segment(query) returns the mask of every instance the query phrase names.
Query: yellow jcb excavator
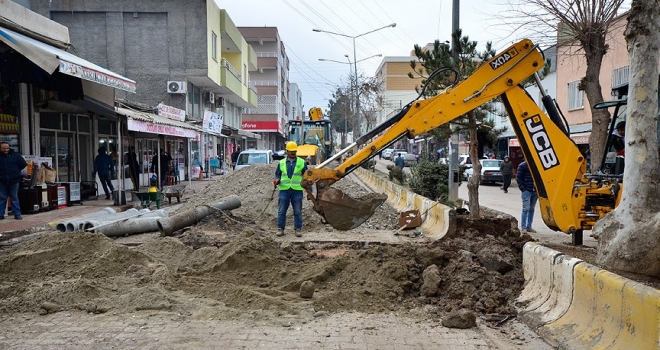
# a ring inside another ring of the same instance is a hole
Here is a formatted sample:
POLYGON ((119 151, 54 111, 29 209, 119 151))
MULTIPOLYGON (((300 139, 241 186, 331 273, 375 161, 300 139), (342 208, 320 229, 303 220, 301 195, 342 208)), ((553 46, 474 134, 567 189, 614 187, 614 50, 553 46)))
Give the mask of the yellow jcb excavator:
MULTIPOLYGON (((499 96, 504 105, 534 180, 538 195, 543 220, 549 228, 571 234, 575 245, 582 244, 582 230, 589 229, 602 217, 617 206, 621 199, 622 175, 600 174, 587 174, 586 159, 569 136, 568 128, 552 98, 546 95, 542 99, 547 115, 534 101, 520 84, 531 75, 535 78, 542 92, 541 81, 537 74, 544 64, 542 52, 529 40, 525 39, 513 45, 497 55, 464 80, 456 83, 434 97, 409 103, 396 115, 379 125, 347 147, 315 168, 311 168, 304 174, 303 185, 316 211, 335 229, 346 230, 359 226, 371 216, 376 208, 385 201, 386 196, 374 196, 367 200, 357 200, 330 186, 345 177, 363 163, 376 156, 379 151, 393 144, 402 137, 412 138, 453 120, 499 96), (326 168, 332 162, 357 147, 355 153, 333 169, 326 168), (314 184, 317 188, 315 194, 310 190, 314 184)), ((432 80, 435 74, 453 68, 445 68, 433 73, 427 80, 432 80)))

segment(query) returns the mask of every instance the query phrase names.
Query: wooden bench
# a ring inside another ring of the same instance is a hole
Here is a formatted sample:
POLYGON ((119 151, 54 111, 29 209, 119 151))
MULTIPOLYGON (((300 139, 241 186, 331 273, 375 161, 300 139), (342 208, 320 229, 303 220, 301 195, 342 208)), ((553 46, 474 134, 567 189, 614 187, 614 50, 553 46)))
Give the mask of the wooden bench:
POLYGON ((156 203, 157 209, 161 209, 161 202, 164 198, 164 193, 160 192, 134 192, 139 199, 143 208, 150 209, 151 204, 154 202, 156 203))
POLYGON ((178 203, 180 203, 186 186, 185 184, 180 184, 176 185, 168 186, 164 187, 163 192, 168 200, 171 205, 171 201, 172 197, 176 198, 178 203))

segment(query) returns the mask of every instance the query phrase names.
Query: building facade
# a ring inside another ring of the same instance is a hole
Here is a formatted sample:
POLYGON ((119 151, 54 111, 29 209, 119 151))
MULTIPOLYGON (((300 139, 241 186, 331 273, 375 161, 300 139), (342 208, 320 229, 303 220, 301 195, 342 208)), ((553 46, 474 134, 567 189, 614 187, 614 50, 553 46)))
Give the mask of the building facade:
POLYGON ((284 148, 284 143, 287 137, 286 126, 288 121, 291 117, 292 107, 289 101, 290 91, 289 75, 290 63, 282 40, 276 27, 238 27, 239 31, 245 39, 255 50, 258 62, 258 71, 252 74, 252 81, 256 87, 259 99, 257 108, 248 108, 243 115, 242 129, 262 135, 264 148, 276 150, 284 148))
MULTIPOLYGON (((188 176, 197 175, 192 169, 208 169, 211 159, 227 159, 235 148, 260 139, 259 135, 241 130, 241 115, 244 109, 258 106, 256 89, 250 84, 250 72, 257 69, 256 54, 243 38, 226 11, 219 8, 214 1, 194 0, 184 2, 172 0, 137 1, 133 0, 111 2, 97 1, 53 1, 37 0, 30 2, 33 10, 69 28, 72 42, 80 55, 135 79, 140 87, 135 95, 117 94, 122 108, 142 113, 143 118, 151 114, 153 123, 176 128, 185 128, 184 122, 201 130, 196 137, 185 136, 179 131, 150 133, 131 125, 140 121, 136 114, 124 113, 129 127, 123 146, 136 146, 147 161, 158 148, 164 148, 188 176), (163 109, 174 113, 161 113, 163 109)), ((158 131, 173 130, 159 127, 158 131)))

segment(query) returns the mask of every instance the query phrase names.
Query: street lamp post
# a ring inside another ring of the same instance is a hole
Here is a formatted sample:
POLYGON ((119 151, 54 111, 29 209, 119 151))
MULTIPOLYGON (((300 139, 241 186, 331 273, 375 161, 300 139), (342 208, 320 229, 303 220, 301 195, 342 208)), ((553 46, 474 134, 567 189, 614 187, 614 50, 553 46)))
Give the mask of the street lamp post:
POLYGON ((356 39, 360 37, 383 29, 391 27, 396 27, 396 23, 394 23, 366 32, 361 34, 352 36, 340 33, 333 32, 320 29, 316 28, 312 30, 315 32, 321 32, 341 36, 346 37, 352 39, 353 47, 353 55, 354 59, 353 62, 355 78, 355 84, 356 92, 355 90, 356 104, 356 121, 358 126, 360 126, 360 112, 359 110, 360 106, 359 95, 357 91, 358 87, 357 66, 358 61, 356 55, 356 39))

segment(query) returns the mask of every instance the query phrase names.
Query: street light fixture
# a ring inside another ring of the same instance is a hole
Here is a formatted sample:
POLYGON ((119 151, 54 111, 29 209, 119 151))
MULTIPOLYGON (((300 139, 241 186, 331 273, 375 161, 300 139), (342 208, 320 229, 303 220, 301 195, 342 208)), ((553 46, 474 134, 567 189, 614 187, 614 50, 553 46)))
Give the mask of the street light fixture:
MULTIPOLYGON (((354 63, 349 60, 348 62, 344 62, 330 59, 326 59, 320 58, 319 61, 331 62, 343 64, 349 64, 353 65, 354 63)), ((376 54, 359 60, 355 63, 357 63, 376 57, 381 57, 384 55, 380 54, 376 54)), ((348 58, 348 55, 346 55, 344 56, 348 58)))
MULTIPOLYGON (((324 30, 316 28, 312 30, 315 32, 319 32, 341 36, 352 39, 353 45, 353 62, 355 77, 355 87, 357 91, 358 86, 357 75, 357 65, 358 61, 356 55, 356 39, 363 36, 383 29, 392 27, 396 27, 396 23, 392 23, 390 24, 358 35, 353 36, 324 30)), ((357 124, 360 125, 359 99, 359 96, 356 91, 356 104, 357 124)))

